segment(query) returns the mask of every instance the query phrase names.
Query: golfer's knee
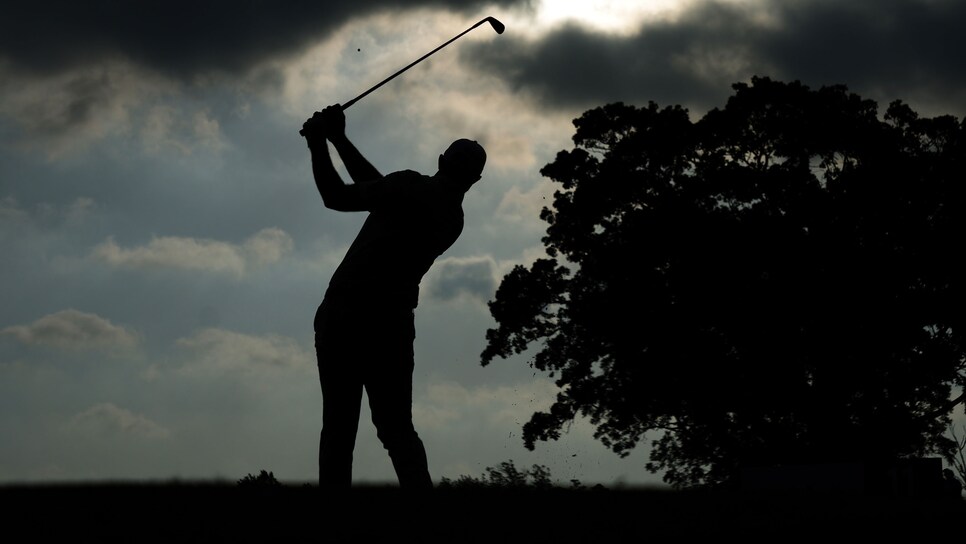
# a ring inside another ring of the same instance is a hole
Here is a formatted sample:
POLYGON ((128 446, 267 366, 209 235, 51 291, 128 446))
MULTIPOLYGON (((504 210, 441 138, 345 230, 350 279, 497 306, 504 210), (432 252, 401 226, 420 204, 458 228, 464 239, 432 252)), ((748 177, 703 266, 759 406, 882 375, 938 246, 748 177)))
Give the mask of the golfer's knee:
POLYGON ((406 424, 390 425, 384 425, 377 428, 377 436, 387 450, 392 450, 401 447, 405 447, 420 440, 411 422, 404 423, 406 424))

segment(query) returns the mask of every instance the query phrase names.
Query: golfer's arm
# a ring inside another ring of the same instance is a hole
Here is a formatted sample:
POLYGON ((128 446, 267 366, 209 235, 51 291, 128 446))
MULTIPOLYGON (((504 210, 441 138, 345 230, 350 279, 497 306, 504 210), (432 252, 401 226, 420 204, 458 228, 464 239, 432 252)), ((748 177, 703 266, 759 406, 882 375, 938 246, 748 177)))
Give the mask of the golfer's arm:
POLYGON ((310 147, 312 163, 312 170, 316 185, 324 204, 328 208, 339 211, 356 211, 351 205, 351 196, 347 186, 342 180, 332 162, 327 143, 323 138, 313 143, 310 147))
POLYGON ((358 150, 344 134, 333 139, 332 142, 353 182, 357 183, 364 183, 374 181, 380 179, 382 175, 358 150))

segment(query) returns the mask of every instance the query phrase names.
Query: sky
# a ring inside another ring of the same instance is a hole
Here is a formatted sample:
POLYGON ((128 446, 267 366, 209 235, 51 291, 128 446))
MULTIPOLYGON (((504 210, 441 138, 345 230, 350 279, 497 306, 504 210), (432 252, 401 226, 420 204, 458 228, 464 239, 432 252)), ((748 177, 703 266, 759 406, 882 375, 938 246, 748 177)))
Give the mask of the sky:
MULTIPOLYGON (((504 274, 543 255, 541 210, 555 189, 538 171, 572 143, 573 119, 605 103, 684 105, 695 119, 727 100, 732 84, 759 75, 802 82, 813 88, 839 83, 881 106, 900 98, 923 115, 966 115, 966 3, 954 0, 670 0, 648 1, 459 0, 286 2, 64 1, 7 2, 0 20, 0 418, 0 482, 236 479, 268 469, 281 481, 314 482, 322 410, 311 322, 329 278, 366 217, 324 209, 312 179, 308 149, 297 131, 312 112, 350 99, 489 15, 507 25, 501 36, 484 24, 346 110, 348 136, 379 170, 435 172, 437 156, 453 140, 464 137, 481 141, 489 156, 482 180, 465 196, 465 232, 423 279, 416 319, 413 421, 427 449, 433 479, 477 476, 504 461, 548 467, 555 481, 655 486, 662 475, 646 472, 648 441, 622 459, 599 444, 588 421, 576 421, 559 440, 524 449, 520 429, 534 411, 549 407, 557 390, 552 380, 527 366, 527 354, 480 367, 486 329, 496 326, 486 307, 504 274)), ((393 483, 396 477, 364 409, 355 454, 356 483, 393 483)))

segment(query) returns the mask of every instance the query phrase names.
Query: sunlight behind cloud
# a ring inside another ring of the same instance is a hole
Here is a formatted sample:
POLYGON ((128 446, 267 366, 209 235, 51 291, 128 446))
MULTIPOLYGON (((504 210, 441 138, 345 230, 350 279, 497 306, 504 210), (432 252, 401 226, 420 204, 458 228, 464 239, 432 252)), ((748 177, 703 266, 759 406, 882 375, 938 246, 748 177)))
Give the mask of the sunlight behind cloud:
POLYGON ((537 11, 536 20, 539 27, 554 27, 564 24, 574 23, 595 30, 619 34, 627 34, 635 32, 643 21, 647 20, 672 18, 694 2, 689 0, 542 0, 537 11))

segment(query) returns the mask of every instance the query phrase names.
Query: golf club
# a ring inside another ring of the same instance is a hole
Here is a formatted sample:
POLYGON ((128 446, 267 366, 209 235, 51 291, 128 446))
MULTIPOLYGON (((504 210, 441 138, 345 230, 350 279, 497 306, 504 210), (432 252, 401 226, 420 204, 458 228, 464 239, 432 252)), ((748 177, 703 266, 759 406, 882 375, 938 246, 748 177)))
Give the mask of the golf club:
MULTIPOLYGON (((341 105, 343 111, 364 97, 412 67, 438 51, 477 27, 485 23, 489 23, 493 30, 500 34, 504 33, 505 27, 500 21, 492 17, 486 17, 469 28, 398 71, 351 100, 341 105)), ((302 130, 300 130, 299 134, 304 135, 302 130)))

